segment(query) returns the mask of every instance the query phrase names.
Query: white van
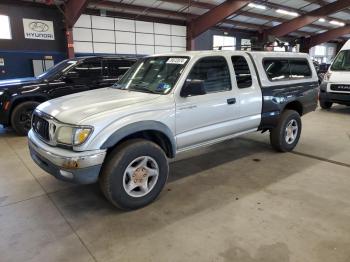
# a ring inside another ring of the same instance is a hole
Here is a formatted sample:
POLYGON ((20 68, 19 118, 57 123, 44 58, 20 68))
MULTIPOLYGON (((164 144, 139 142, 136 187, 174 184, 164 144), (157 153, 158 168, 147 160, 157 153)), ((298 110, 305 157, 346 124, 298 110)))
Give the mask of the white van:
POLYGON ((344 45, 341 50, 336 57, 325 76, 320 88, 320 96, 319 98, 320 102, 320 106, 324 109, 329 109, 333 103, 336 103, 350 106, 350 39, 344 45))

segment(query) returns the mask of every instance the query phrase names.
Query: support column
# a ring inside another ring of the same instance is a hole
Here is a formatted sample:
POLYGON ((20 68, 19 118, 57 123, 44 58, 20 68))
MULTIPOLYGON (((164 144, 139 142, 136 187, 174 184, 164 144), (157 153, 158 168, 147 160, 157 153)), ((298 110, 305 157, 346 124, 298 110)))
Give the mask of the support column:
POLYGON ((195 43, 194 39, 192 35, 193 35, 192 28, 191 24, 188 24, 187 26, 187 30, 186 45, 186 49, 187 51, 191 51, 195 50, 195 43))
POLYGON ((66 32, 67 48, 67 55, 69 59, 74 58, 75 56, 74 47, 73 36, 73 32, 72 28, 71 28, 67 26, 66 28, 66 32))

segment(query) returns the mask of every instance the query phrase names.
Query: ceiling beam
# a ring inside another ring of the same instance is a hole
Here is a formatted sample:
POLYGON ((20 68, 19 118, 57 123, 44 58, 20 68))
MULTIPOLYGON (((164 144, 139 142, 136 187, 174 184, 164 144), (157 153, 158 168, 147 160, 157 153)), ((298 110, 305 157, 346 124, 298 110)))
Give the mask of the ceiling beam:
POLYGON ((140 14, 145 15, 145 14, 150 13, 158 14, 173 18, 179 18, 185 20, 190 20, 198 16, 195 16, 191 14, 173 11, 157 8, 137 5, 121 3, 119 2, 108 1, 94 0, 95 1, 90 1, 89 7, 92 7, 110 10, 113 11, 126 12, 131 11, 135 12, 139 14, 135 14, 135 18, 136 17, 140 14))
POLYGON ((65 4, 65 8, 64 12, 66 21, 66 25, 71 29, 79 18, 83 11, 84 11, 88 4, 89 0, 70 0, 65 4))
POLYGON ((192 38, 199 36, 199 35, 220 22, 223 22, 226 18, 230 16, 248 4, 251 1, 243 0, 226 0, 226 1, 198 17, 189 23, 189 36, 192 38))
POLYGON ((330 14, 335 13, 344 9, 350 6, 350 0, 339 0, 337 1, 326 5, 308 13, 295 18, 279 25, 269 29, 265 31, 265 35, 272 35, 277 37, 287 35, 287 34, 297 30, 316 21, 320 18, 324 17, 330 14))
MULTIPOLYGON (((130 19, 137 19, 135 18, 157 22, 162 22, 158 14, 162 15, 167 16, 167 20, 175 21, 179 18, 178 23, 183 23, 187 21, 190 21, 200 16, 191 14, 175 11, 171 11, 158 8, 148 8, 144 6, 134 5, 102 0, 89 1, 90 13, 95 10, 90 8, 97 8, 105 9, 109 12, 114 16, 130 19)), ((270 28, 267 26, 250 23, 235 21, 230 19, 226 19, 220 22, 224 23, 229 24, 233 26, 245 27, 252 30, 261 32, 265 29, 270 28)), ((190 3, 194 6, 205 9, 209 7, 213 7, 213 5, 206 3, 193 1, 190 3)), ((188 4, 188 0, 161 0, 167 2, 184 4, 188 4)), ((309 36, 314 34, 300 31, 297 31, 297 33, 302 36, 309 36)), ((254 17, 264 19, 261 17, 256 17, 261 15, 254 13, 249 13, 254 17)), ((275 18, 275 22, 279 20, 279 18, 275 18)))
MULTIPOLYGON (((305 0, 311 4, 316 4, 322 6, 326 6, 324 5, 330 4, 326 1, 322 0, 314 0, 316 1, 312 0, 305 0)), ((348 9, 344 9, 346 10, 341 10, 344 12, 348 14, 350 14, 350 10, 348 9)))
POLYGON ((310 48, 317 45, 321 44, 345 35, 350 34, 350 25, 346 25, 346 26, 333 29, 321 34, 315 35, 307 39, 308 43, 308 47, 310 48))
MULTIPOLYGON (((159 17, 151 16, 146 14, 144 15, 139 15, 138 14, 137 19, 141 21, 152 22, 168 24, 186 26, 187 24, 185 20, 181 19, 164 18, 157 16, 159 17)), ((133 13, 121 12, 115 11, 111 11, 107 10, 106 12, 106 16, 109 17, 119 18, 133 20, 135 19, 135 14, 133 13)), ((83 13, 89 15, 100 16, 100 10, 96 9, 89 8, 83 13)))
MULTIPOLYGON (((173 3, 176 4, 185 5, 187 9, 189 7, 194 7, 208 10, 217 7, 215 6, 217 5, 208 3, 195 1, 191 0, 192 1, 184 0, 160 0, 163 2, 173 3)), ((262 19, 270 21, 274 21, 282 23, 290 20, 287 19, 278 17, 277 17, 260 14, 248 11, 243 11, 241 9, 237 15, 242 15, 254 18, 262 19)), ((310 25, 310 27, 320 30, 329 30, 330 28, 325 26, 317 25, 310 25)))
MULTIPOLYGON (((163 15, 170 17, 175 17, 184 21, 188 20, 189 21, 193 20, 201 16, 180 12, 174 11, 170 11, 158 8, 149 8, 142 6, 126 4, 109 1, 94 1, 90 3, 89 7, 98 8, 104 8, 118 14, 118 16, 124 16, 123 14, 130 19, 134 19, 143 16, 143 17, 148 16, 152 16, 156 17, 158 14, 163 15), (132 12, 131 14, 126 12, 132 12)), ((261 30, 269 28, 260 25, 248 23, 241 22, 237 22, 229 19, 226 19, 221 22, 233 25, 234 26, 240 26, 248 28, 254 30, 261 30)))

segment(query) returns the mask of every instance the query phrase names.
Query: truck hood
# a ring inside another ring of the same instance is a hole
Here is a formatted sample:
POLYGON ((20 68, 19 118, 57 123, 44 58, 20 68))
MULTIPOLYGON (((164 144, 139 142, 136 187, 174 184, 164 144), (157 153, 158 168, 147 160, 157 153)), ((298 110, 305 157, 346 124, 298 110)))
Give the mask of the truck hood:
POLYGON ((36 84, 40 82, 41 82, 40 79, 33 77, 29 77, 25 78, 20 78, 5 80, 0 81, 0 89, 10 88, 12 86, 26 85, 31 84, 36 84))
POLYGON ((155 94, 123 90, 112 88, 104 88, 101 89, 73 94, 48 101, 38 106, 37 109, 51 116, 64 123, 75 124, 79 124, 85 119, 94 115, 113 110, 119 110, 140 103, 156 99, 163 95, 155 94))
POLYGON ((330 70, 331 74, 329 81, 331 83, 348 84, 350 84, 350 71, 331 71, 330 70))

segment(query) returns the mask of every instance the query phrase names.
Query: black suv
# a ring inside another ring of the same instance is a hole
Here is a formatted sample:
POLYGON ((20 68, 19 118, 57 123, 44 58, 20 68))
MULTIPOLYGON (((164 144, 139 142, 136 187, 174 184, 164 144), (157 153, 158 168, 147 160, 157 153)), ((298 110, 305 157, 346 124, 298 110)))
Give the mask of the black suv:
POLYGON ((100 88, 111 86, 136 62, 136 58, 128 57, 94 56, 96 57, 82 57, 66 60, 59 63, 38 77, 32 78, 25 78, 0 81, 0 123, 4 126, 12 126, 19 135, 26 135, 31 126, 31 116, 34 109, 42 102, 55 98, 75 93, 100 88))

